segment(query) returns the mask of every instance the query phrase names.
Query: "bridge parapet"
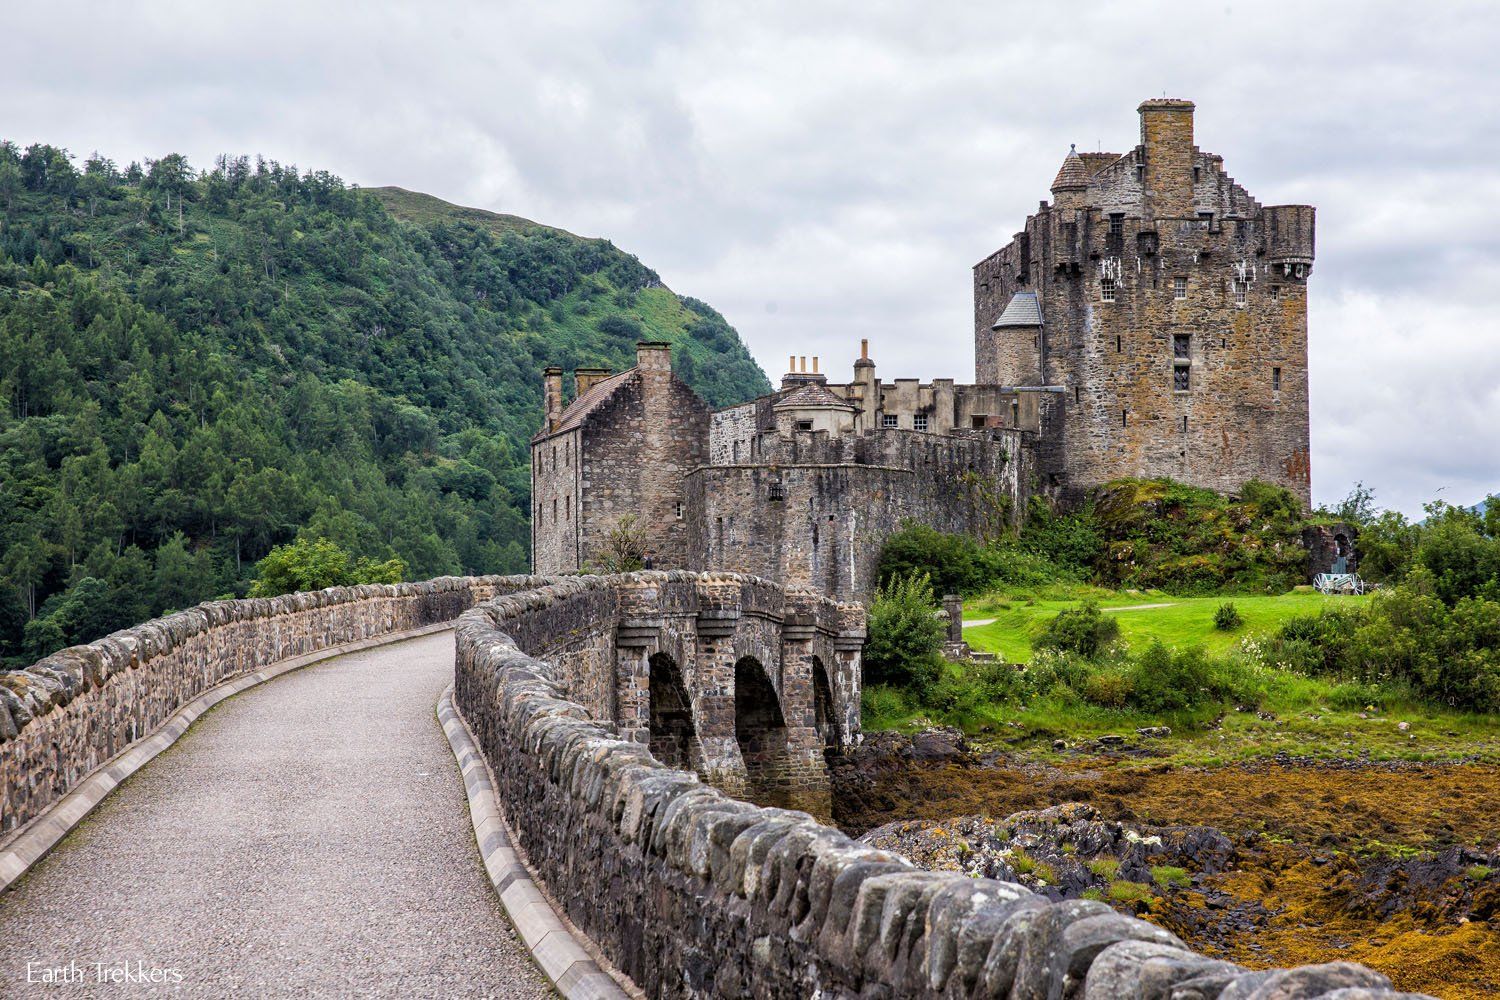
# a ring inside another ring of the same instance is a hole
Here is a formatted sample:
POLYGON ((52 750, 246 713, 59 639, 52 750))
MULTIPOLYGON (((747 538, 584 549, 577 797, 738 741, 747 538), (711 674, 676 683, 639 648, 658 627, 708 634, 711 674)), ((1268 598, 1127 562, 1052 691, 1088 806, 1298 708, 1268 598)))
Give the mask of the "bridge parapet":
POLYGON ((44 812, 102 764, 157 730, 180 708, 213 686, 290 658, 339 645, 449 621, 474 604, 504 592, 533 590, 548 580, 532 576, 447 577, 416 583, 343 587, 271 598, 211 602, 116 632, 96 642, 59 651, 22 670, 0 672, 0 843, 44 812))
MULTIPOLYGON (((1102 998, 1189 996, 1206 998, 1399 997, 1382 975, 1348 963, 1256 972, 1194 953, 1170 932, 1087 899, 1052 903, 1019 885, 915 868, 898 856, 861 845, 803 812, 742 802, 665 758, 691 748, 680 713, 734 705, 743 674, 726 671, 734 654, 767 641, 759 622, 778 621, 782 646, 781 670, 799 674, 809 646, 857 656, 864 623, 858 608, 809 604, 802 595, 770 592, 764 582, 722 574, 636 574, 623 577, 574 579, 479 605, 458 619, 455 697, 495 775, 496 789, 520 846, 569 918, 649 997, 743 997, 1102 998), (639 715, 599 715, 573 694, 596 689, 579 681, 577 652, 613 643, 617 667, 654 690, 646 743, 639 738, 639 715), (680 683, 657 653, 677 655, 703 644, 688 683, 697 693, 678 702, 661 691, 680 683)), ((798 704, 783 677, 782 703, 798 704)))

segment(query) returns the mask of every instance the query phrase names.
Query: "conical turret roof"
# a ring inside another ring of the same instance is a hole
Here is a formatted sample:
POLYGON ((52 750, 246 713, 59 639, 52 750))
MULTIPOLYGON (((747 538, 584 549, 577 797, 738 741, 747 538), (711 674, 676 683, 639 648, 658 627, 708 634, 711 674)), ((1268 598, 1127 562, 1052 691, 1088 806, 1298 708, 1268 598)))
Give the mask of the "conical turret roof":
POLYGON ((1075 143, 1070 149, 1051 187, 1052 192, 1063 190, 1082 190, 1088 187, 1089 172, 1083 160, 1077 152, 1075 143))

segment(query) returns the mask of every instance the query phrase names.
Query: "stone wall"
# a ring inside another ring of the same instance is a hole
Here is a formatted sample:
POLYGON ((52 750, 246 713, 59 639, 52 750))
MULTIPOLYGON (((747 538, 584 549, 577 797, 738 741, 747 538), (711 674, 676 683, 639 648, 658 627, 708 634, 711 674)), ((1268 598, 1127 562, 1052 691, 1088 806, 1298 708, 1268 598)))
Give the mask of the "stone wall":
POLYGON ((1314 248, 1314 210, 1309 206, 1263 207, 1225 172, 1222 158, 1193 146, 1193 105, 1187 101, 1155 100, 1141 104, 1141 144, 1125 156, 1069 156, 1053 187, 1054 201, 1042 204, 1009 245, 976 265, 974 275, 976 378, 982 382, 1063 387, 1064 440, 1055 471, 1073 495, 1120 476, 1166 476, 1229 494, 1253 477, 1285 485, 1306 504, 1310 502, 1307 293, 1314 248), (991 329, 1015 292, 1036 292, 1044 326, 991 329))
POLYGON ((849 600, 865 600, 874 590, 879 553, 886 539, 908 519, 944 531, 992 537, 1019 520, 1038 484, 1039 435, 1022 430, 990 429, 939 434, 894 430, 835 437, 822 432, 797 432, 788 439, 763 434, 747 463, 696 468, 686 479, 690 545, 701 568, 749 573, 849 600))
POLYGON ((650 997, 995 997, 1026 998, 1262 1000, 1313 997, 1369 1000, 1398 997, 1382 975, 1344 963, 1255 973, 1193 953, 1169 932, 1086 899, 1051 904, 1019 885, 915 869, 895 855, 864 846, 802 813, 741 802, 654 758, 645 744, 617 736, 567 695, 559 666, 527 650, 559 623, 553 608, 581 623, 594 612, 592 592, 616 587, 602 581, 572 580, 481 605, 459 617, 455 696, 496 776, 496 789, 519 842, 568 916, 650 997))
POLYGON ((536 587, 541 578, 523 577, 441 578, 427 582, 336 588, 275 598, 211 602, 121 631, 87 645, 67 648, 19 671, 0 672, 0 839, 9 835, 63 797, 86 775, 162 725, 176 710, 215 685, 291 657, 345 643, 452 620, 465 610, 495 594, 536 587))

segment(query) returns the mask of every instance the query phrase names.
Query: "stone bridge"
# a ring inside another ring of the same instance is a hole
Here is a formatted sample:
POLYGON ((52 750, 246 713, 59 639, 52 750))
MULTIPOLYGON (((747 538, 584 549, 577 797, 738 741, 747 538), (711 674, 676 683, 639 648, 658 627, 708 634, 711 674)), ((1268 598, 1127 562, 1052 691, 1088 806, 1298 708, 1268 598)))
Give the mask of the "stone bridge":
POLYGON ((483 577, 331 590, 261 601, 214 602, 59 653, 0 681, 0 996, 546 996, 550 982, 567 997, 1169 998, 1369 1000, 1400 997, 1380 975, 1347 963, 1255 972, 1193 953, 1167 931, 1087 900, 1049 902, 1018 885, 917 870, 901 858, 860 845, 811 816, 827 807, 822 758, 857 738, 862 611, 736 574, 641 573, 614 577, 483 577))

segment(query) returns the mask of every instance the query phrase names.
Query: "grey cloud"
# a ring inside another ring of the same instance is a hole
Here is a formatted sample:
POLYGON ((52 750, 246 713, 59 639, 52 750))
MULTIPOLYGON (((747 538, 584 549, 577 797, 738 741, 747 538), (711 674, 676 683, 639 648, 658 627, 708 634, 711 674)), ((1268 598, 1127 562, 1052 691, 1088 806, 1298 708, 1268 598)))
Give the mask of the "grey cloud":
POLYGON ((1042 198, 1068 144, 1125 152, 1136 142, 1135 103, 1164 92, 1197 100, 1199 146, 1225 155, 1227 169, 1264 203, 1314 202, 1321 214, 1312 314, 1315 497, 1328 502, 1362 478, 1387 502, 1412 512, 1437 489, 1462 501, 1500 487, 1500 354, 1490 298, 1500 276, 1500 88, 1494 85, 1500 10, 1479 0, 1439 4, 1415 18, 1405 2, 1330 2, 1297 6, 1190 2, 1042 4, 896 3, 624 4, 601 1, 551 4, 269 3, 223 8, 181 2, 107 6, 73 19, 37 6, 7 13, 8 59, 0 68, 0 120, 8 138, 100 150, 120 161, 179 150, 202 166, 220 152, 254 152, 370 185, 391 183, 613 239, 657 269, 674 288, 712 302, 736 325, 773 378, 789 353, 819 354, 840 372, 867 336, 885 376, 972 373, 969 267, 1009 238, 1042 198))

